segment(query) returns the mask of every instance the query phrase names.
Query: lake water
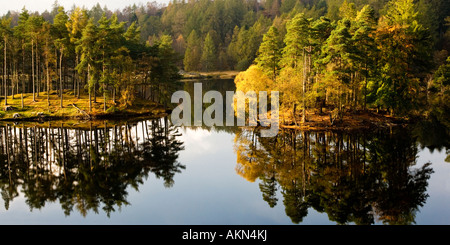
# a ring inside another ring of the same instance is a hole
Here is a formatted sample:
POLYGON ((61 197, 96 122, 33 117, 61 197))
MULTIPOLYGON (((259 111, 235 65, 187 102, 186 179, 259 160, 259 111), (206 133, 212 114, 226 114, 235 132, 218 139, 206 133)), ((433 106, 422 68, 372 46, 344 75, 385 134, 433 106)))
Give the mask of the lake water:
MULTIPOLYGON (((428 127, 424 125, 367 132, 319 132, 281 131, 277 137, 261 138, 255 130, 247 128, 229 127, 212 128, 206 127, 174 127, 168 118, 121 122, 80 122, 76 124, 60 122, 1 124, 0 129, 0 224, 151 224, 166 225, 224 224, 241 225, 313 224, 450 224, 450 169, 448 141, 448 129, 438 126, 428 127)), ((234 88, 232 81, 209 81, 204 84, 203 90, 229 91, 234 88)), ((188 92, 193 85, 186 82, 185 88, 188 92)))

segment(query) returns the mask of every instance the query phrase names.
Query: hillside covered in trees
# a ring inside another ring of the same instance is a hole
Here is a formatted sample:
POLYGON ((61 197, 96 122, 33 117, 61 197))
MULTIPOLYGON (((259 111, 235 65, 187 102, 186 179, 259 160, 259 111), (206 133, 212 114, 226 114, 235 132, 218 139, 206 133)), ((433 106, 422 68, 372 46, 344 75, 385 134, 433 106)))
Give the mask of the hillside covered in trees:
MULTIPOLYGON (((114 109, 117 104, 131 105, 136 94, 159 103, 167 103, 170 88, 178 78, 179 70, 192 71, 207 71, 228 70, 243 71, 236 79, 238 90, 262 89, 281 91, 281 108, 285 115, 296 115, 302 110, 301 120, 307 120, 305 107, 320 113, 330 105, 338 117, 344 109, 350 110, 370 108, 385 109, 394 114, 408 113, 429 102, 430 96, 437 103, 445 102, 449 82, 450 52, 450 2, 443 0, 264 0, 214 0, 183 1, 175 0, 166 5, 151 2, 113 11, 98 4, 89 10, 75 6, 66 10, 56 2, 48 11, 32 13, 24 7, 21 12, 10 11, 1 18, 1 92, 6 106, 18 94, 32 93, 32 102, 37 98, 51 100, 52 90, 60 101, 60 107, 64 107, 64 91, 75 97, 88 96, 89 108, 102 96, 103 110, 114 109)), ((295 116, 287 120, 297 121, 295 116)))

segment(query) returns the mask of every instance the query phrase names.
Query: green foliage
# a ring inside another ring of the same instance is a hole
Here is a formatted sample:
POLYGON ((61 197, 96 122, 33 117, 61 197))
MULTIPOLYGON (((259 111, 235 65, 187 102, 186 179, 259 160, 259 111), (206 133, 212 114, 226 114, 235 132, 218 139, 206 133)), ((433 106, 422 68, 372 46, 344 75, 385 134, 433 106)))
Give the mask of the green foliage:
POLYGON ((419 81, 424 71, 428 70, 428 65, 431 58, 429 55, 430 41, 428 33, 418 21, 417 17, 418 13, 415 10, 415 6, 412 0, 400 0, 398 1, 392 1, 387 4, 386 14, 379 25, 377 31, 377 39, 380 49, 380 67, 381 83, 377 91, 377 103, 390 109, 392 113, 404 113, 414 108, 418 103, 419 81))
POLYGON ((280 36, 277 27, 271 26, 268 31, 264 36, 261 44, 258 51, 258 56, 256 60, 257 65, 261 68, 264 73, 272 79, 275 80, 280 68, 279 63, 281 59, 282 44, 280 36))
MULTIPOLYGON (((282 92, 282 108, 290 107, 299 103, 309 107, 322 100, 327 104, 341 109, 348 108, 354 109, 370 107, 385 108, 396 114, 408 113, 419 104, 420 92, 424 90, 423 82, 431 71, 431 42, 430 33, 420 22, 417 5, 411 0, 399 0, 391 1, 382 6, 375 4, 361 6, 353 2, 344 0, 333 2, 336 12, 332 14, 332 7, 327 14, 338 21, 331 21, 323 16, 317 19, 307 18, 305 13, 297 12, 299 8, 295 7, 287 18, 285 35, 277 30, 273 25, 265 35, 255 61, 262 71, 277 84, 277 89, 282 92), (284 47, 280 55, 279 37, 284 39, 284 47)), ((445 64, 436 74, 433 84, 442 83, 445 79, 445 64)), ((244 34, 245 29, 235 28, 233 37, 238 37, 244 34)), ((281 27, 282 20, 274 18, 273 24, 281 27)), ((229 49, 235 52, 234 40, 240 40, 232 38, 229 49)))
POLYGON ((287 27, 287 32, 284 38, 285 47, 283 49, 283 57, 280 63, 284 66, 288 66, 296 68, 299 66, 298 62, 300 62, 302 57, 304 56, 304 52, 307 47, 312 45, 310 43, 311 30, 310 25, 311 20, 305 18, 304 14, 302 13, 294 16, 294 18, 288 22, 287 27))
POLYGON ((258 49, 262 40, 264 33, 266 33, 271 24, 271 20, 262 16, 253 24, 249 28, 245 25, 241 27, 236 26, 234 29, 231 41, 227 48, 227 54, 230 58, 233 67, 237 70, 245 70, 252 64, 255 59, 257 55, 258 49))
POLYGON ((434 90, 434 91, 442 93, 442 94, 449 90, 450 86, 450 56, 449 56, 444 64, 441 65, 434 74, 433 81, 433 82, 430 89, 434 90))
POLYGON ((120 112, 120 109, 115 106, 112 106, 106 110, 106 113, 111 114, 115 113, 120 112))
POLYGON ((210 34, 211 33, 208 33, 203 43, 203 47, 201 59, 202 66, 203 70, 208 71, 214 70, 215 69, 216 57, 217 57, 216 48, 213 40, 210 34))
POLYGON ((304 102, 305 106, 313 106, 318 100, 326 100, 326 105, 356 108, 375 107, 389 109, 396 113, 408 112, 418 104, 419 94, 426 89, 427 78, 433 77, 433 81, 428 88, 438 92, 446 80, 445 65, 440 68, 450 50, 448 26, 445 21, 450 5, 444 0, 406 0, 378 1, 329 0, 307 1, 291 0, 281 1, 203 0, 198 1, 173 1, 166 7, 153 3, 145 5, 134 5, 121 11, 113 12, 97 4, 91 9, 75 7, 69 11, 55 3, 51 12, 41 13, 30 13, 25 8, 19 13, 11 12, 1 20, 10 20, 1 33, 3 44, 7 36, 6 50, 11 78, 6 85, 11 92, 13 87, 28 92, 32 90, 42 91, 47 85, 41 80, 49 80, 50 89, 62 87, 78 87, 90 89, 94 98, 99 92, 111 98, 122 89, 131 86, 149 85, 153 91, 164 91, 178 76, 178 70, 183 68, 187 71, 207 71, 231 69, 244 71, 256 63, 265 75, 292 97, 287 104, 304 102), (55 86, 59 75, 62 79, 60 86, 55 86), (431 62, 433 53, 437 54, 434 59, 435 63, 431 62), (278 84, 277 79, 284 82, 283 86, 278 84), (72 75, 74 70, 78 71, 78 75, 72 75), (165 85, 163 80, 171 81, 165 85), (31 79, 20 79, 27 76, 31 79))
POLYGON ((197 34, 196 30, 192 30, 192 31, 189 35, 187 41, 187 45, 184 60, 184 67, 186 71, 199 71, 200 69, 201 50, 200 39, 197 34))

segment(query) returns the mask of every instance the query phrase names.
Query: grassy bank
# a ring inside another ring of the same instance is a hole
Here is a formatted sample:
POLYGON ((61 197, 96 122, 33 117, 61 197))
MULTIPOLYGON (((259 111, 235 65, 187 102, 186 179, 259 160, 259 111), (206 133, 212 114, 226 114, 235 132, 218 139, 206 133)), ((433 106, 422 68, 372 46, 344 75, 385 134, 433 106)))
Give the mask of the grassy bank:
POLYGON ((55 90, 49 93, 49 102, 47 99, 47 92, 42 92, 33 100, 33 95, 29 93, 23 95, 23 107, 22 109, 21 95, 8 96, 7 100, 8 104, 4 105, 4 97, 1 97, 2 109, 0 112, 0 120, 19 120, 48 119, 85 119, 108 118, 133 116, 148 115, 157 115, 165 113, 165 108, 160 105, 150 101, 140 99, 136 99, 131 106, 122 105, 118 102, 114 103, 111 98, 106 100, 106 111, 104 111, 104 101, 102 96, 97 96, 96 102, 92 101, 92 108, 89 112, 89 102, 88 95, 81 95, 79 99, 71 92, 66 91, 63 95, 63 107, 60 106, 60 98, 55 90))

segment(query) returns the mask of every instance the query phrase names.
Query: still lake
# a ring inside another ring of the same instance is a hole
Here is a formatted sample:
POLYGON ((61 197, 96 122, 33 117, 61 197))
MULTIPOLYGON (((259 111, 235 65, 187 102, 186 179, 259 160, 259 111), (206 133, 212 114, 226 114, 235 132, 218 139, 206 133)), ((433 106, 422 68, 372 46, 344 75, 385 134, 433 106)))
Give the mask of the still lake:
MULTIPOLYGON (((6 123, 0 124, 0 224, 72 224, 169 225, 221 224, 244 225, 319 224, 450 224, 450 149, 448 145, 449 130, 437 122, 424 123, 403 128, 382 129, 368 132, 317 132, 281 131, 277 137, 261 138, 254 129, 233 127, 174 127, 167 118, 126 121, 78 122, 6 123)), ((203 90, 229 91, 235 89, 232 80, 217 81, 204 81, 203 90)), ((185 91, 192 92, 193 82, 185 82, 185 91)))

